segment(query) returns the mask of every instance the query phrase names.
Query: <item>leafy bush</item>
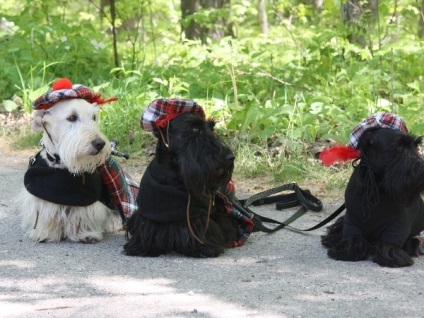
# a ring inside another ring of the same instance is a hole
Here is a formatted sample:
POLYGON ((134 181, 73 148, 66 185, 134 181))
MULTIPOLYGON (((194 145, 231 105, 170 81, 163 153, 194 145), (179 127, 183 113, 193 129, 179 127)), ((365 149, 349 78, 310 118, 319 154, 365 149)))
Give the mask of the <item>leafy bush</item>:
MULTIPOLYGON (((139 127, 140 112, 156 97, 178 97, 195 99, 205 107, 206 113, 217 120, 219 129, 246 156, 247 152, 243 150, 243 143, 262 149, 254 158, 278 174, 282 169, 281 162, 307 157, 305 143, 310 144, 319 139, 333 138, 344 144, 352 128, 365 117, 377 111, 395 112, 403 116, 412 132, 424 133, 423 119, 424 75, 423 41, 413 36, 418 26, 410 27, 419 18, 412 1, 403 2, 398 9, 404 18, 395 30, 389 20, 394 9, 387 3, 381 4, 380 34, 375 30, 369 33, 373 46, 361 47, 346 40, 349 31, 340 21, 338 8, 333 1, 325 1, 322 10, 294 1, 274 1, 269 10, 271 28, 268 37, 259 35, 253 2, 238 0, 232 2, 233 15, 229 16, 237 31, 238 39, 224 38, 217 42, 204 45, 197 41, 179 40, 179 4, 163 0, 141 3, 128 0, 118 3, 119 14, 117 22, 120 65, 113 64, 112 36, 108 28, 108 11, 101 20, 93 13, 97 10, 90 1, 71 4, 49 0, 27 0, 23 2, 13 1, 0 5, 5 14, 1 18, 9 24, 7 31, 0 31, 0 52, 3 58, 0 73, 0 100, 11 100, 14 94, 22 98, 25 112, 31 112, 31 101, 49 89, 52 82, 58 77, 69 77, 73 82, 87 85, 107 96, 117 96, 120 101, 102 108, 101 125, 109 137, 119 139, 123 147, 132 148, 131 143, 144 145, 152 141, 139 127), (134 27, 126 27, 130 21, 134 27)), ((294 175, 299 167, 293 162, 294 175)), ((8 108, 14 105, 6 102, 8 108)))

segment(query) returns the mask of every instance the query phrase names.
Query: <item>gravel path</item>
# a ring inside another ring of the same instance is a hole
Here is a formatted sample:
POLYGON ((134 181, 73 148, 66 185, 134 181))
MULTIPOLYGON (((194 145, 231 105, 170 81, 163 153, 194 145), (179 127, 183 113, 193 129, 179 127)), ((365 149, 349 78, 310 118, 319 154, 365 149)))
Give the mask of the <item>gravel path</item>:
MULTIPOLYGON (((255 232, 243 247, 228 250, 221 256, 215 259, 193 259, 172 255, 155 258, 137 258, 124 256, 121 249, 125 241, 123 232, 110 235, 102 242, 92 245, 63 242, 59 243, 35 244, 28 240, 20 227, 20 220, 14 201, 23 184, 23 177, 27 163, 27 153, 18 155, 1 150, 0 163, 0 317, 327 317, 424 317, 423 291, 424 258, 418 259, 413 267, 398 269, 383 268, 369 261, 351 263, 334 261, 327 258, 325 250, 320 244, 321 229, 305 235, 286 230, 269 235, 255 232)), ((325 211, 320 213, 310 212, 296 223, 296 227, 305 228, 314 225, 338 207, 341 202, 329 202, 323 199, 325 211)), ((283 220, 292 214, 296 209, 280 212, 271 205, 255 209, 258 213, 283 220)))

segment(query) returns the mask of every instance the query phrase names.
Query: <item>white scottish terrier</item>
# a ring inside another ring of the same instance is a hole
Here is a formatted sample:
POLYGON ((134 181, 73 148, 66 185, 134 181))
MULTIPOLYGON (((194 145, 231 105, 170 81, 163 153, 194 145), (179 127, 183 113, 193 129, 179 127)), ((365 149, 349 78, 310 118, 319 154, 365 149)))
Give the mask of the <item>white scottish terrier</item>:
POLYGON ((90 103, 82 98, 61 100, 46 110, 41 109, 34 111, 33 126, 34 130, 44 130, 42 141, 43 149, 33 158, 25 178, 30 179, 25 181, 25 188, 20 199, 23 228, 27 231, 29 238, 36 242, 51 242, 65 240, 76 242, 91 243, 97 242, 103 239, 104 233, 115 229, 119 221, 119 216, 104 204, 98 200, 87 205, 78 203, 70 205, 55 203, 57 197, 77 195, 75 191, 68 187, 70 183, 84 184, 90 178, 95 180, 93 189, 98 190, 98 184, 99 176, 91 177, 96 174, 96 167, 105 162, 111 153, 110 143, 106 137, 98 128, 96 121, 100 108, 94 103, 90 103), (29 173, 32 166, 37 167, 41 172, 41 178, 39 173, 29 173), (58 177, 56 171, 66 176, 63 180, 58 177), (45 172, 53 178, 43 177, 45 172), (30 174, 35 176, 35 182, 30 178, 30 174))

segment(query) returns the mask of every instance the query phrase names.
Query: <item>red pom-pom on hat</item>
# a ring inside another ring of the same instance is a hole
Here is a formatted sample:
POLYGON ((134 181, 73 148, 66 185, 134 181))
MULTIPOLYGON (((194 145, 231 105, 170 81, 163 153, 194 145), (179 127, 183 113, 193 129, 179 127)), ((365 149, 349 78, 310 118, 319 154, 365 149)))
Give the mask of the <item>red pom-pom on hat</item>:
POLYGON ((69 79, 65 78, 61 78, 54 82, 52 86, 52 91, 60 90, 65 89, 72 89, 73 85, 71 81, 69 79))
POLYGON ((325 150, 321 152, 319 158, 326 166, 330 166, 335 163, 335 162, 340 161, 344 162, 349 160, 359 158, 360 154, 360 151, 356 149, 350 147, 342 146, 337 146, 332 148, 325 150))

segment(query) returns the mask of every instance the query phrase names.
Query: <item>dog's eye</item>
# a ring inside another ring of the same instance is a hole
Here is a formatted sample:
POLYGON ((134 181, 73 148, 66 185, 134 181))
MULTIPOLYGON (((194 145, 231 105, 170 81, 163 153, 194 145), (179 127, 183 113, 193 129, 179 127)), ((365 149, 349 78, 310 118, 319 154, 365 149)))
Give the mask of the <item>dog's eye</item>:
POLYGON ((78 117, 75 115, 71 115, 66 119, 70 122, 74 122, 77 121, 78 117))
POLYGON ((200 129, 196 127, 195 128, 194 127, 192 131, 194 132, 192 133, 199 133, 200 131, 200 129))
POLYGON ((96 121, 97 118, 96 115, 93 115, 92 119, 94 120, 92 121, 96 121))

